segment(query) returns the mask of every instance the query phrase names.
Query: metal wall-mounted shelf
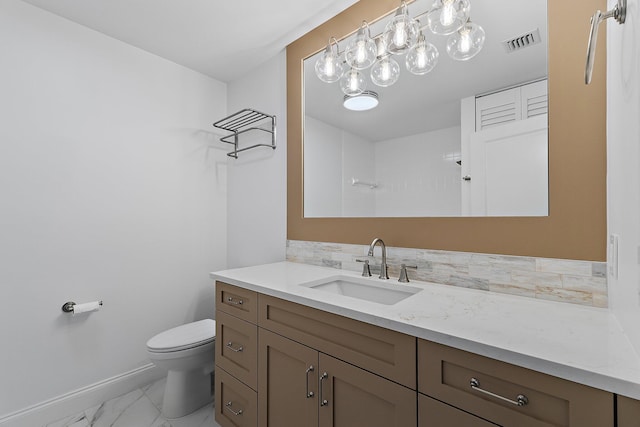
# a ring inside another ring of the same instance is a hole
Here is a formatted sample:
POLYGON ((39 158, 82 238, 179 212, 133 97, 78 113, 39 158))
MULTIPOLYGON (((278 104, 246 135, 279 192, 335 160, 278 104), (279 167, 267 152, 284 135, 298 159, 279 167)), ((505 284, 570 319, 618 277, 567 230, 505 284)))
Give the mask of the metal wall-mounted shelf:
POLYGON ((227 144, 233 144, 234 150, 226 155, 230 157, 238 158, 238 153, 258 147, 269 147, 275 150, 276 146, 276 116, 263 113, 252 109, 246 108, 214 123, 213 126, 233 133, 219 139, 227 144), (267 133, 271 135, 271 143, 261 143, 241 148, 239 148, 239 135, 252 131, 259 131, 267 133), (267 126, 262 127, 256 126, 261 123, 267 126), (269 119, 271 123, 269 129, 267 128, 269 119))

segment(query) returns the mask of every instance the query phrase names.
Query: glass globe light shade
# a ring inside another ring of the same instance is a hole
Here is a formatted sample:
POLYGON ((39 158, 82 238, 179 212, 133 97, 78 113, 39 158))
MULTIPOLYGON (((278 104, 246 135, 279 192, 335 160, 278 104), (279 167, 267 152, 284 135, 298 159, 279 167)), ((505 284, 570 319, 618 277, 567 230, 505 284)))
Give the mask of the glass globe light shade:
POLYGON ((469 60, 478 54, 482 48, 485 40, 485 33, 482 27, 474 23, 467 22, 462 28, 448 38, 446 46, 447 52, 450 57, 456 60, 463 61, 469 60))
POLYGON ((424 36, 421 32, 415 46, 411 48, 406 57, 405 63, 406 63, 407 70, 416 75, 423 75, 434 69, 438 61, 439 53, 437 49, 433 44, 427 42, 424 36))
POLYGON ((332 83, 337 81, 344 75, 344 69, 342 61, 341 61, 337 52, 337 43, 336 46, 336 51, 333 50, 331 42, 330 42, 321 56, 316 62, 315 67, 315 72, 319 79, 327 83, 332 83))
POLYGON ((398 80, 400 73, 400 68, 397 62, 392 57, 387 56, 381 58, 375 62, 371 70, 371 78, 374 84, 383 87, 387 87, 393 85, 398 80))
POLYGON ((418 33, 418 25, 416 21, 409 17, 406 4, 404 2, 392 20, 387 23, 383 35, 384 44, 387 52, 397 55, 406 53, 415 43, 418 33))
POLYGON ((470 12, 470 5, 469 0, 436 0, 427 15, 428 26, 433 33, 439 35, 447 35, 452 34, 462 27, 468 20, 470 12))
POLYGON ((361 73, 357 70, 352 68, 347 72, 344 75, 340 80, 340 85, 342 92, 346 95, 351 96, 355 96, 361 94, 365 89, 366 83, 364 78, 361 73))
POLYGON ((358 32, 355 38, 347 47, 345 51, 345 61, 353 68, 360 70, 365 69, 372 65, 376 59, 377 53, 377 48, 375 43, 371 38, 368 29, 368 24, 365 28, 365 22, 358 32))

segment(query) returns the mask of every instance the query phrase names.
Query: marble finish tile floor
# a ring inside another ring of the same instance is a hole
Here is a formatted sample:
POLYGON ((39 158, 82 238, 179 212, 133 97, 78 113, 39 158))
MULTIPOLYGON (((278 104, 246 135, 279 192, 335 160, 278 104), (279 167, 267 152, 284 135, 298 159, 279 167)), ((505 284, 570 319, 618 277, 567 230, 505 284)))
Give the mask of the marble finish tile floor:
POLYGON ((169 427, 220 427, 214 419, 213 403, 209 404, 193 413, 179 419, 167 420, 161 414, 160 410, 162 402, 165 380, 163 379, 140 389, 138 389, 95 406, 75 415, 47 424, 43 427, 169 427))

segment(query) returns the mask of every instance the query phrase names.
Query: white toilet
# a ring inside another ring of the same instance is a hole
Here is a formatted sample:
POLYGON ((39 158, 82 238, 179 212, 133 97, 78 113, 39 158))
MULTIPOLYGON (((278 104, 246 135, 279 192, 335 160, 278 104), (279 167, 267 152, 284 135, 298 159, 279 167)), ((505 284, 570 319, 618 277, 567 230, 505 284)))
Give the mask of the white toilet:
POLYGON ((211 402, 213 398, 212 389, 212 374, 214 370, 216 323, 211 319, 205 319, 173 328, 158 334, 147 341, 147 351, 150 359, 155 365, 168 371, 162 408, 162 413, 165 418, 173 419, 182 417, 211 402))

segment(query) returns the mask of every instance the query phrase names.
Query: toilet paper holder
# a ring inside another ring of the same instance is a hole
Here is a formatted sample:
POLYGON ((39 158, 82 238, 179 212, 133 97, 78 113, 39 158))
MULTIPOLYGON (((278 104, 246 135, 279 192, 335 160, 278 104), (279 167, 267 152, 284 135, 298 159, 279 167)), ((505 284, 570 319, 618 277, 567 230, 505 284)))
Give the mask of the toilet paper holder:
MULTIPOLYGON (((62 305, 62 311, 66 313, 74 313, 74 307, 76 304, 76 303, 72 301, 68 301, 62 305)), ((101 308, 103 304, 103 301, 101 300, 97 302, 101 308)))

